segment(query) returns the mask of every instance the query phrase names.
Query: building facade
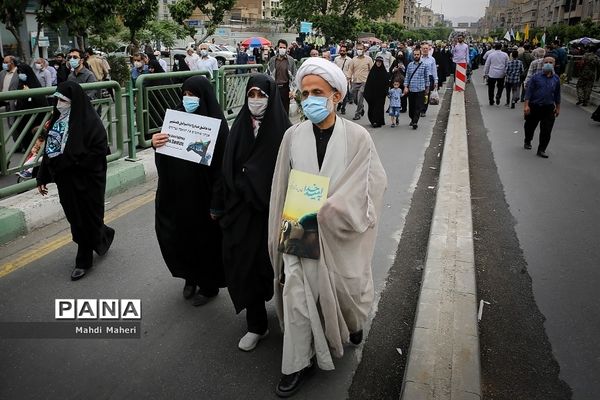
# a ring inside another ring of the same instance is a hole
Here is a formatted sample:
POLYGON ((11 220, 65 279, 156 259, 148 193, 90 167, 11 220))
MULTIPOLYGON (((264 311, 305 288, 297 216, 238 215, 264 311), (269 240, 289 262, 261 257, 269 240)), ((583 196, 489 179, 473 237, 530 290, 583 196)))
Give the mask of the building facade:
POLYGON ((507 30, 523 31, 526 25, 530 27, 541 27, 561 24, 573 25, 590 18, 593 22, 600 22, 600 0, 490 0, 485 15, 480 21, 480 28, 479 33, 485 36, 491 31, 498 29, 507 30))

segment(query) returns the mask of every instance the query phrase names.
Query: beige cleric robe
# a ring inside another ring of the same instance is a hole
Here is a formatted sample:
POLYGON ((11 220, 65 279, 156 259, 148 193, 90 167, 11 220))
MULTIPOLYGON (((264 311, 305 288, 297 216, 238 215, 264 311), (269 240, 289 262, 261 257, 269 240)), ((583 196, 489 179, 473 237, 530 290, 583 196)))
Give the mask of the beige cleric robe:
MULTIPOLYGON (((318 263, 317 280, 318 308, 321 314, 324 333, 332 353, 337 357, 343 356, 343 344, 349 342, 349 333, 362 329, 373 301, 374 295, 371 264, 378 224, 387 178, 369 133, 362 126, 338 117, 320 170, 316 150, 316 142, 311 122, 307 121, 293 126, 285 133, 280 149, 273 179, 269 220, 269 250, 275 274, 275 296, 277 313, 283 329, 283 287, 280 282, 283 271, 283 256, 277 249, 280 233, 281 219, 288 183, 289 174, 292 168, 306 172, 330 177, 329 197, 317 215, 321 256, 319 260, 306 260, 308 265, 312 262, 318 263)), ((315 333, 314 323, 321 323, 311 315, 310 319, 315 333)), ((294 284, 298 279, 286 280, 286 285, 294 284)), ((303 293, 292 290, 286 286, 286 293, 303 293)), ((318 347, 317 358, 321 367, 318 347)))

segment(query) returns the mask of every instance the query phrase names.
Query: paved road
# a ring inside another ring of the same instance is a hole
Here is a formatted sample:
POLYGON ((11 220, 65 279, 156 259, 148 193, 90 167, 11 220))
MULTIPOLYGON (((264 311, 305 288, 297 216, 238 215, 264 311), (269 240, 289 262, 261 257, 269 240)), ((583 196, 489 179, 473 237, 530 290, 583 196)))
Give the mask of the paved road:
MULTIPOLYGON (((516 233, 523 253, 537 306, 545 318, 544 326, 555 357, 560 367, 560 376, 571 388, 575 400, 599 399, 600 387, 600 303, 597 295, 600 282, 600 248, 598 240, 600 236, 600 208, 600 170, 598 162, 600 153, 600 125, 590 120, 590 112, 575 106, 571 100, 563 99, 560 116, 556 122, 548 151, 549 159, 536 158, 537 132, 531 152, 523 149, 523 120, 521 103, 516 111, 500 106, 488 106, 487 89, 478 72, 473 79, 487 134, 505 197, 514 220, 516 233)), ((495 313, 493 306, 484 312, 484 320, 487 313, 495 313)), ((512 345, 508 344, 502 351, 511 352, 512 345)))
MULTIPOLYGON (((244 317, 235 315, 228 294, 224 290, 215 301, 202 308, 194 308, 181 297, 182 281, 170 277, 158 249, 153 227, 153 202, 148 202, 110 223, 118 232, 113 247, 106 257, 95 261, 97 267, 84 279, 77 282, 68 281, 76 247, 70 243, 0 279, 0 321, 53 321, 55 298, 140 298, 143 304, 142 339, 113 340, 0 340, 0 368, 2 375, 0 398, 59 399, 76 398, 104 399, 138 398, 265 399, 274 398, 273 390, 280 374, 281 335, 276 327, 276 317, 272 308, 268 309, 272 334, 251 354, 237 350, 237 342, 245 331, 244 317)), ((422 120, 417 131, 410 130, 406 116, 400 128, 370 129, 388 175, 389 182, 373 265, 377 299, 380 295, 389 270, 394 260, 404 221, 421 168, 439 107, 431 107, 427 117, 422 120)), ((345 399, 360 356, 360 349, 348 348, 344 359, 336 361, 336 372, 319 372, 296 398, 301 399, 345 399)), ((65 224, 56 224, 0 249, 0 265, 67 233, 65 224)), ((139 203, 155 189, 155 181, 111 199, 108 208, 139 203)), ((366 126, 367 120, 359 121, 366 126)))

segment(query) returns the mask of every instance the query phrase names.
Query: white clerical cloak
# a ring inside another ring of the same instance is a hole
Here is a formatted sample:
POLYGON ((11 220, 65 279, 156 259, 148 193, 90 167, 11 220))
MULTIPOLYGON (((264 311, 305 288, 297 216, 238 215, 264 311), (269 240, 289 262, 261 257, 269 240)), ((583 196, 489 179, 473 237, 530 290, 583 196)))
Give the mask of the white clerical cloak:
POLYGON ((371 138, 366 129, 350 121, 337 117, 334 129, 328 144, 322 166, 319 170, 316 148, 316 141, 311 121, 307 121, 293 126, 286 131, 279 152, 273 180, 270 204, 269 227, 269 251, 275 275, 275 294, 277 314, 281 323, 283 317, 281 276, 283 272, 282 255, 278 250, 282 212, 291 168, 330 177, 328 198, 317 215, 320 245, 319 273, 318 277, 319 295, 318 303, 322 318, 326 338, 334 356, 339 357, 343 356, 343 344, 349 342, 349 333, 362 329, 372 305, 374 294, 371 265, 377 230, 378 219, 381 214, 383 195, 387 185, 387 178, 371 138))

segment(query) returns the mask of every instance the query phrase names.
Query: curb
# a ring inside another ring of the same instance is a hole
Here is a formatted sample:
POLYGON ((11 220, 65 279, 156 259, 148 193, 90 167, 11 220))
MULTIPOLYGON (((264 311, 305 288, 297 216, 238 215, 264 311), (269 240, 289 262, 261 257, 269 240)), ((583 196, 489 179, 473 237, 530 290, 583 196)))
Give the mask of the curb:
MULTIPOLYGON (((38 229, 65 218, 59 199, 55 184, 48 184, 49 194, 44 197, 40 196, 36 188, 0 201, 0 245, 3 245, 34 230, 38 229)), ((138 153, 138 159, 134 161, 129 161, 121 159, 108 164, 106 188, 106 198, 122 192, 136 185, 141 184, 157 176, 156 168, 154 162, 154 150, 148 149, 138 153)))
POLYGON ((481 399, 481 386, 477 313, 477 304, 469 171, 464 92, 453 92, 435 205, 428 245, 427 256, 401 395, 401 400, 481 399))

